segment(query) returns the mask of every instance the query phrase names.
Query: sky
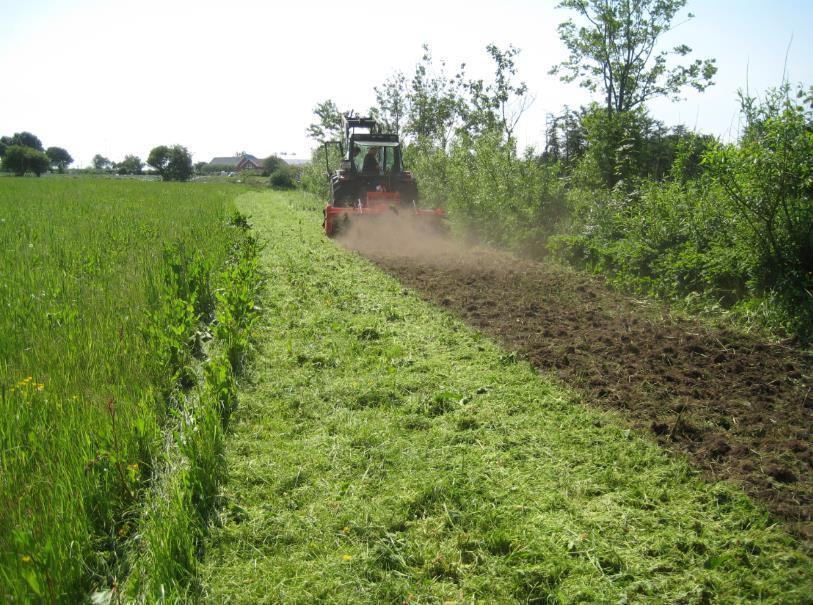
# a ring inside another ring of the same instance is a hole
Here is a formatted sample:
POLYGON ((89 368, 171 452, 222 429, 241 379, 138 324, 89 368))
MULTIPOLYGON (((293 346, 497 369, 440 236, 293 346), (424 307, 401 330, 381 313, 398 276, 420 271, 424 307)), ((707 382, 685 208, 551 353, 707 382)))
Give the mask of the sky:
MULTIPOLYGON (((315 144, 305 133, 317 102, 333 98, 341 108, 363 111, 374 103, 374 88, 399 69, 410 76, 428 43, 436 64, 445 59, 450 73, 463 61, 469 76, 488 80, 494 69, 485 49, 488 44, 519 47, 518 78, 527 83, 534 102, 521 118, 517 133, 520 145, 542 146, 546 115, 590 102, 590 94, 575 84, 565 84, 547 72, 567 56, 555 27, 569 15, 552 0, 349 2, 243 0, 239 3, 189 0, 0 0, 0 135, 27 130, 38 136, 45 146, 65 147, 75 159, 74 167, 88 166, 97 152, 116 162, 131 153, 146 158, 151 148, 165 143, 186 145, 196 162, 244 151, 261 158, 275 153, 304 158, 315 144)), ((670 125, 680 124, 727 141, 736 139, 739 127, 738 88, 758 95, 782 82, 783 72, 789 81, 813 85, 813 0, 691 0, 663 42, 671 47, 682 42, 693 48, 692 58, 717 58, 716 85, 701 94, 689 91, 681 101, 657 100, 649 104, 652 115, 670 125)))

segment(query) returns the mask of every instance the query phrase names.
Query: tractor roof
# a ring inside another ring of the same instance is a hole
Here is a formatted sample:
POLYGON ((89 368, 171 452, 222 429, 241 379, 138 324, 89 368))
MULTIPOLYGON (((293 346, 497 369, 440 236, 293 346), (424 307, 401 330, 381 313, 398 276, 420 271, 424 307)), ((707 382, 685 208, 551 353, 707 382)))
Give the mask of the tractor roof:
POLYGON ((352 141, 357 144, 362 144, 366 142, 389 146, 394 146, 399 143, 398 136, 394 134, 380 134, 363 133, 351 135, 352 141))
POLYGON ((375 119, 368 117, 346 117, 347 127, 351 129, 354 128, 366 128, 371 130, 369 131, 376 131, 378 128, 378 124, 375 119))

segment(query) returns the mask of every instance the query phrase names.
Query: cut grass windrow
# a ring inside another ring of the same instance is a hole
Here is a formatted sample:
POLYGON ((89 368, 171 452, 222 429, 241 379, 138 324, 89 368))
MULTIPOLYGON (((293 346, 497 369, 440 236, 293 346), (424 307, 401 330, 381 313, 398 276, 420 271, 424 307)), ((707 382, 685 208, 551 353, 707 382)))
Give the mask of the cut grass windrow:
POLYGON ((813 566, 788 535, 732 485, 706 483, 690 467, 624 427, 616 416, 585 408, 530 367, 452 317, 428 305, 365 260, 322 238, 316 203, 297 195, 253 194, 240 203, 268 245, 262 258, 269 280, 252 385, 242 397, 225 450, 229 471, 221 518, 208 543, 203 573, 204 593, 212 603, 360 603, 513 602, 808 603, 813 590, 813 566))
POLYGON ((196 570, 201 544, 214 509, 219 486, 225 473, 223 454, 224 437, 231 414, 237 404, 237 376, 245 366, 252 331, 259 309, 255 302, 263 281, 258 266, 258 253, 262 244, 248 232, 249 225, 245 217, 237 213, 234 218, 245 230, 237 240, 226 270, 220 275, 213 320, 214 339, 206 346, 205 359, 190 369, 194 376, 194 389, 176 392, 177 412, 162 458, 161 467, 153 480, 129 547, 128 565, 120 566, 126 581, 94 594, 95 599, 117 602, 193 602, 197 596, 196 570))

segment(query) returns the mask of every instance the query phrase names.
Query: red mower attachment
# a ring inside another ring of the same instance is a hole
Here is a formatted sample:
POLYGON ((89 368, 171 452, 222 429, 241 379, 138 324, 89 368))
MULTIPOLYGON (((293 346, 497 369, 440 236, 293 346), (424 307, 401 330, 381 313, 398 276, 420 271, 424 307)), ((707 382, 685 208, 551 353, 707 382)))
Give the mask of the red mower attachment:
POLYGON ((445 216, 445 212, 441 209, 435 209, 427 210, 418 208, 415 204, 403 203, 399 192, 372 191, 366 193, 366 198, 364 202, 359 201, 355 207, 338 207, 331 205, 326 206, 324 212, 324 222, 325 234, 329 237, 333 237, 343 230, 358 217, 372 217, 386 215, 401 215, 431 218, 438 220, 445 216))

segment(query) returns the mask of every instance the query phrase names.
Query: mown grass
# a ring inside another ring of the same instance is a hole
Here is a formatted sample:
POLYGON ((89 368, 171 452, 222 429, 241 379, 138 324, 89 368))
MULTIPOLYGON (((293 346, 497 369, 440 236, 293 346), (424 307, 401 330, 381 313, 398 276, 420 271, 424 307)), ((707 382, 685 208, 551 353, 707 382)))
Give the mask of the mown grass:
POLYGON ((161 430, 177 404, 177 385, 186 371, 173 343, 179 338, 192 339, 201 316, 213 312, 216 280, 234 245, 236 229, 228 223, 236 191, 233 187, 86 179, 2 179, 0 187, 0 451, 0 602, 81 602, 93 588, 111 586, 136 525, 140 500, 150 481, 163 445, 161 430), (182 305, 166 294, 170 288, 195 287, 182 305))
POLYGON ((582 406, 527 365, 450 316, 427 305, 363 259, 322 238, 316 204, 296 195, 259 194, 242 198, 242 210, 254 216, 255 227, 270 242, 262 260, 270 277, 252 385, 241 399, 226 448, 229 473, 219 527, 209 537, 203 573, 205 595, 211 603, 430 603, 445 602, 594 603, 809 603, 813 588, 813 566, 789 536, 733 486, 705 483, 686 463, 672 458, 610 416, 582 406))

